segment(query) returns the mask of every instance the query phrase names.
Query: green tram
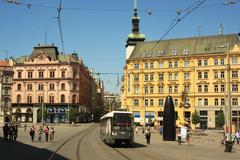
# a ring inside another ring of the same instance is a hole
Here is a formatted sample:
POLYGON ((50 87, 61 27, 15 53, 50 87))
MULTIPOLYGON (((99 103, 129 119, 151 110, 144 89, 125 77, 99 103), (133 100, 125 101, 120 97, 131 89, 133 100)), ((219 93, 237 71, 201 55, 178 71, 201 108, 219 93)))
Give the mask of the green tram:
POLYGON ((123 144, 127 146, 132 146, 134 142, 134 129, 133 116, 131 112, 121 111, 113 111, 106 114, 100 118, 100 136, 103 142, 110 145, 115 145, 113 144, 119 145, 123 144))

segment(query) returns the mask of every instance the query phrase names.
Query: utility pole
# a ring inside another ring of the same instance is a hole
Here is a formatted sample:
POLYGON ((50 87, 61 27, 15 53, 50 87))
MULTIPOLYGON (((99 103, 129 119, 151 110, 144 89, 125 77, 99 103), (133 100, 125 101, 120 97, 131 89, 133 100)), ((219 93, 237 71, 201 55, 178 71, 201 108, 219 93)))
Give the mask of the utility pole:
POLYGON ((232 114, 231 103, 231 99, 230 82, 230 69, 231 71, 230 64, 229 48, 229 44, 227 41, 227 47, 226 45, 227 49, 227 87, 228 103, 228 107, 224 108, 226 109, 225 113, 226 113, 225 117, 226 115, 225 125, 226 125, 225 129, 225 133, 227 137, 226 138, 225 148, 225 152, 231 152, 232 148, 232 137, 231 139, 232 133, 232 114))

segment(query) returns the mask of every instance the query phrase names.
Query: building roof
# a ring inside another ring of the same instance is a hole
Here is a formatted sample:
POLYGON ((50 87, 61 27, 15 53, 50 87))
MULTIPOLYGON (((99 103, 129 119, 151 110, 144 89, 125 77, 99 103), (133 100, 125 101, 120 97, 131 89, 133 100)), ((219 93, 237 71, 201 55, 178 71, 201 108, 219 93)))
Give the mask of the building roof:
POLYGON ((142 58, 154 58, 158 57, 171 56, 173 55, 172 51, 175 50, 175 55, 178 56, 184 55, 184 51, 188 50, 188 54, 204 54, 219 53, 226 52, 227 50, 226 44, 229 43, 229 49, 233 48, 234 44, 239 44, 240 40, 237 34, 226 34, 228 35, 224 35, 204 36, 187 38, 171 39, 159 41, 154 41, 138 42, 131 55, 129 59, 142 58))
POLYGON ((4 60, 0 60, 0 67, 10 66, 9 65, 9 61, 4 60))

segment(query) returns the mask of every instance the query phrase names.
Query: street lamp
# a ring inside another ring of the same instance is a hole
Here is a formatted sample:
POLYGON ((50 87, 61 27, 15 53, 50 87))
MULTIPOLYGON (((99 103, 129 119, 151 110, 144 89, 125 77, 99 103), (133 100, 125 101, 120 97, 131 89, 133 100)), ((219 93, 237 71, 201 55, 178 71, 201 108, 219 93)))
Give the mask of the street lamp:
POLYGON ((225 117, 226 115, 225 123, 226 127, 225 128, 225 133, 227 137, 226 138, 225 148, 225 152, 231 152, 232 148, 232 140, 231 136, 233 135, 231 135, 232 129, 232 114, 231 103, 231 99, 230 82, 230 69, 231 71, 230 64, 229 48, 229 44, 227 41, 227 69, 226 67, 227 73, 227 85, 228 101, 228 107, 225 108, 225 117))

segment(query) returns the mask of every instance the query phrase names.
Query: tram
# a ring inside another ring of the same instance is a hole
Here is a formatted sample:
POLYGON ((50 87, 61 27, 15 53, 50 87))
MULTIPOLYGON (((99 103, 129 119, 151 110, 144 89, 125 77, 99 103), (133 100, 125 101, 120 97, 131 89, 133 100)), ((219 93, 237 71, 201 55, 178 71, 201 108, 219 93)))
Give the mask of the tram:
POLYGON ((107 144, 112 145, 116 144, 117 145, 121 145, 123 144, 127 146, 132 146, 134 142, 134 127, 133 116, 131 112, 121 111, 113 111, 106 114, 100 118, 100 136, 103 142, 104 142, 107 144))

